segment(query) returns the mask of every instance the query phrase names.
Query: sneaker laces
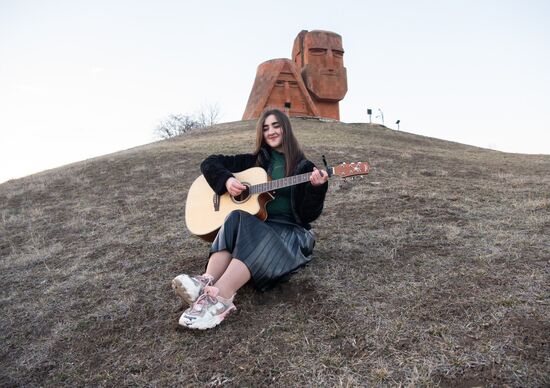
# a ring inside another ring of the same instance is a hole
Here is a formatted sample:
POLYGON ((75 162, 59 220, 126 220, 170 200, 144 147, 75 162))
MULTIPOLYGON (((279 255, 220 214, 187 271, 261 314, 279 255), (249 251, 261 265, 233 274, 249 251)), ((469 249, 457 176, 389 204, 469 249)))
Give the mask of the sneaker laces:
POLYGON ((206 287, 211 285, 214 279, 212 276, 204 275, 201 275, 193 277, 206 287))
POLYGON ((203 293, 195 302, 193 306, 193 311, 201 311, 205 305, 216 305, 219 301, 216 295, 220 292, 216 287, 210 286, 206 286, 203 293))

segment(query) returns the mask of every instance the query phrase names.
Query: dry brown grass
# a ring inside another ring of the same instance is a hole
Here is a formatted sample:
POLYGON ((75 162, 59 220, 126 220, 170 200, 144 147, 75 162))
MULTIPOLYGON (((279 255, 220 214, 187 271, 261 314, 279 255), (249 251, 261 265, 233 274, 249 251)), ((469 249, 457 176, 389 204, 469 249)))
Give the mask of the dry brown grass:
POLYGON ((198 173, 199 161, 212 152, 238 153, 252 148, 253 122, 226 123, 204 131, 56 169, 0 185, 0 337, 0 386, 120 385, 155 386, 190 385, 275 386, 548 386, 550 371, 550 156, 526 156, 491 151, 361 124, 322 123, 312 120, 293 120, 297 133, 311 159, 320 164, 321 153, 331 162, 367 160, 375 167, 368 179, 353 182, 333 180, 323 216, 314 224, 319 237, 313 263, 277 289, 261 295, 246 287, 236 299, 239 310, 219 327, 205 333, 177 329, 179 305, 169 286, 171 278, 182 271, 198 272, 204 267, 208 246, 186 232, 183 212, 187 188, 198 173))

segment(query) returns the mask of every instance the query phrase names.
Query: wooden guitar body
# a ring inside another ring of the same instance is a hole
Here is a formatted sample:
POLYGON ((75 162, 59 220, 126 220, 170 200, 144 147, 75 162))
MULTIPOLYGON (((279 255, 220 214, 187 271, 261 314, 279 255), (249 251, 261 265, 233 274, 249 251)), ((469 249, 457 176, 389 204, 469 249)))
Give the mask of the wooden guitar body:
MULTIPOLYGON (((241 198, 234 198, 227 193, 220 196, 216 195, 205 179, 201 174, 192 184, 189 190, 186 203, 185 215, 186 225, 190 232, 210 242, 214 240, 217 232, 223 223, 226 217, 234 210, 242 210, 254 215, 263 220, 267 219, 267 213, 264 206, 274 197, 269 193, 252 194, 241 198), (218 200, 219 206, 215 206, 218 200)), ((268 177, 266 171, 259 167, 254 167, 233 175, 245 186, 250 186, 268 182, 268 177)))

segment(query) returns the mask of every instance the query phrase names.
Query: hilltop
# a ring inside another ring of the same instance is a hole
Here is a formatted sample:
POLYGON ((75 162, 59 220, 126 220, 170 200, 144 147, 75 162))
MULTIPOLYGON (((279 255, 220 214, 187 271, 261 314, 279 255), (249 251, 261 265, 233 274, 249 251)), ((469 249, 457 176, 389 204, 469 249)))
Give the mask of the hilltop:
POLYGON ((188 234, 184 222, 185 195, 192 181, 199 175, 199 164, 208 154, 247 152, 253 148, 253 121, 222 124, 180 137, 65 166, 0 185, 0 307, 0 386, 158 385, 309 386, 401 385, 442 386, 541 386, 550 384, 550 321, 550 155, 508 154, 391 130, 377 125, 335 123, 293 119, 293 126, 310 159, 320 166, 323 153, 331 164, 368 160, 374 168, 367 179, 351 181, 332 179, 323 216, 313 224, 318 238, 313 262, 286 283, 263 295, 246 286, 236 297, 237 312, 219 327, 205 333, 177 329, 180 306, 170 287, 171 278, 182 272, 196 273, 203 270, 209 245, 188 234))

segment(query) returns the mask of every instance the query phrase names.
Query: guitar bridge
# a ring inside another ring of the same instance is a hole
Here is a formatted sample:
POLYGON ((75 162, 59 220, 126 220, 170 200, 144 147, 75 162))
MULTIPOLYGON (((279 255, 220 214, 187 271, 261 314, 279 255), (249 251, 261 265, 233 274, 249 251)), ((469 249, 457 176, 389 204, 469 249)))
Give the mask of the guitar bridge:
POLYGON ((214 194, 213 199, 214 211, 219 211, 220 205, 220 196, 216 194, 214 194))

